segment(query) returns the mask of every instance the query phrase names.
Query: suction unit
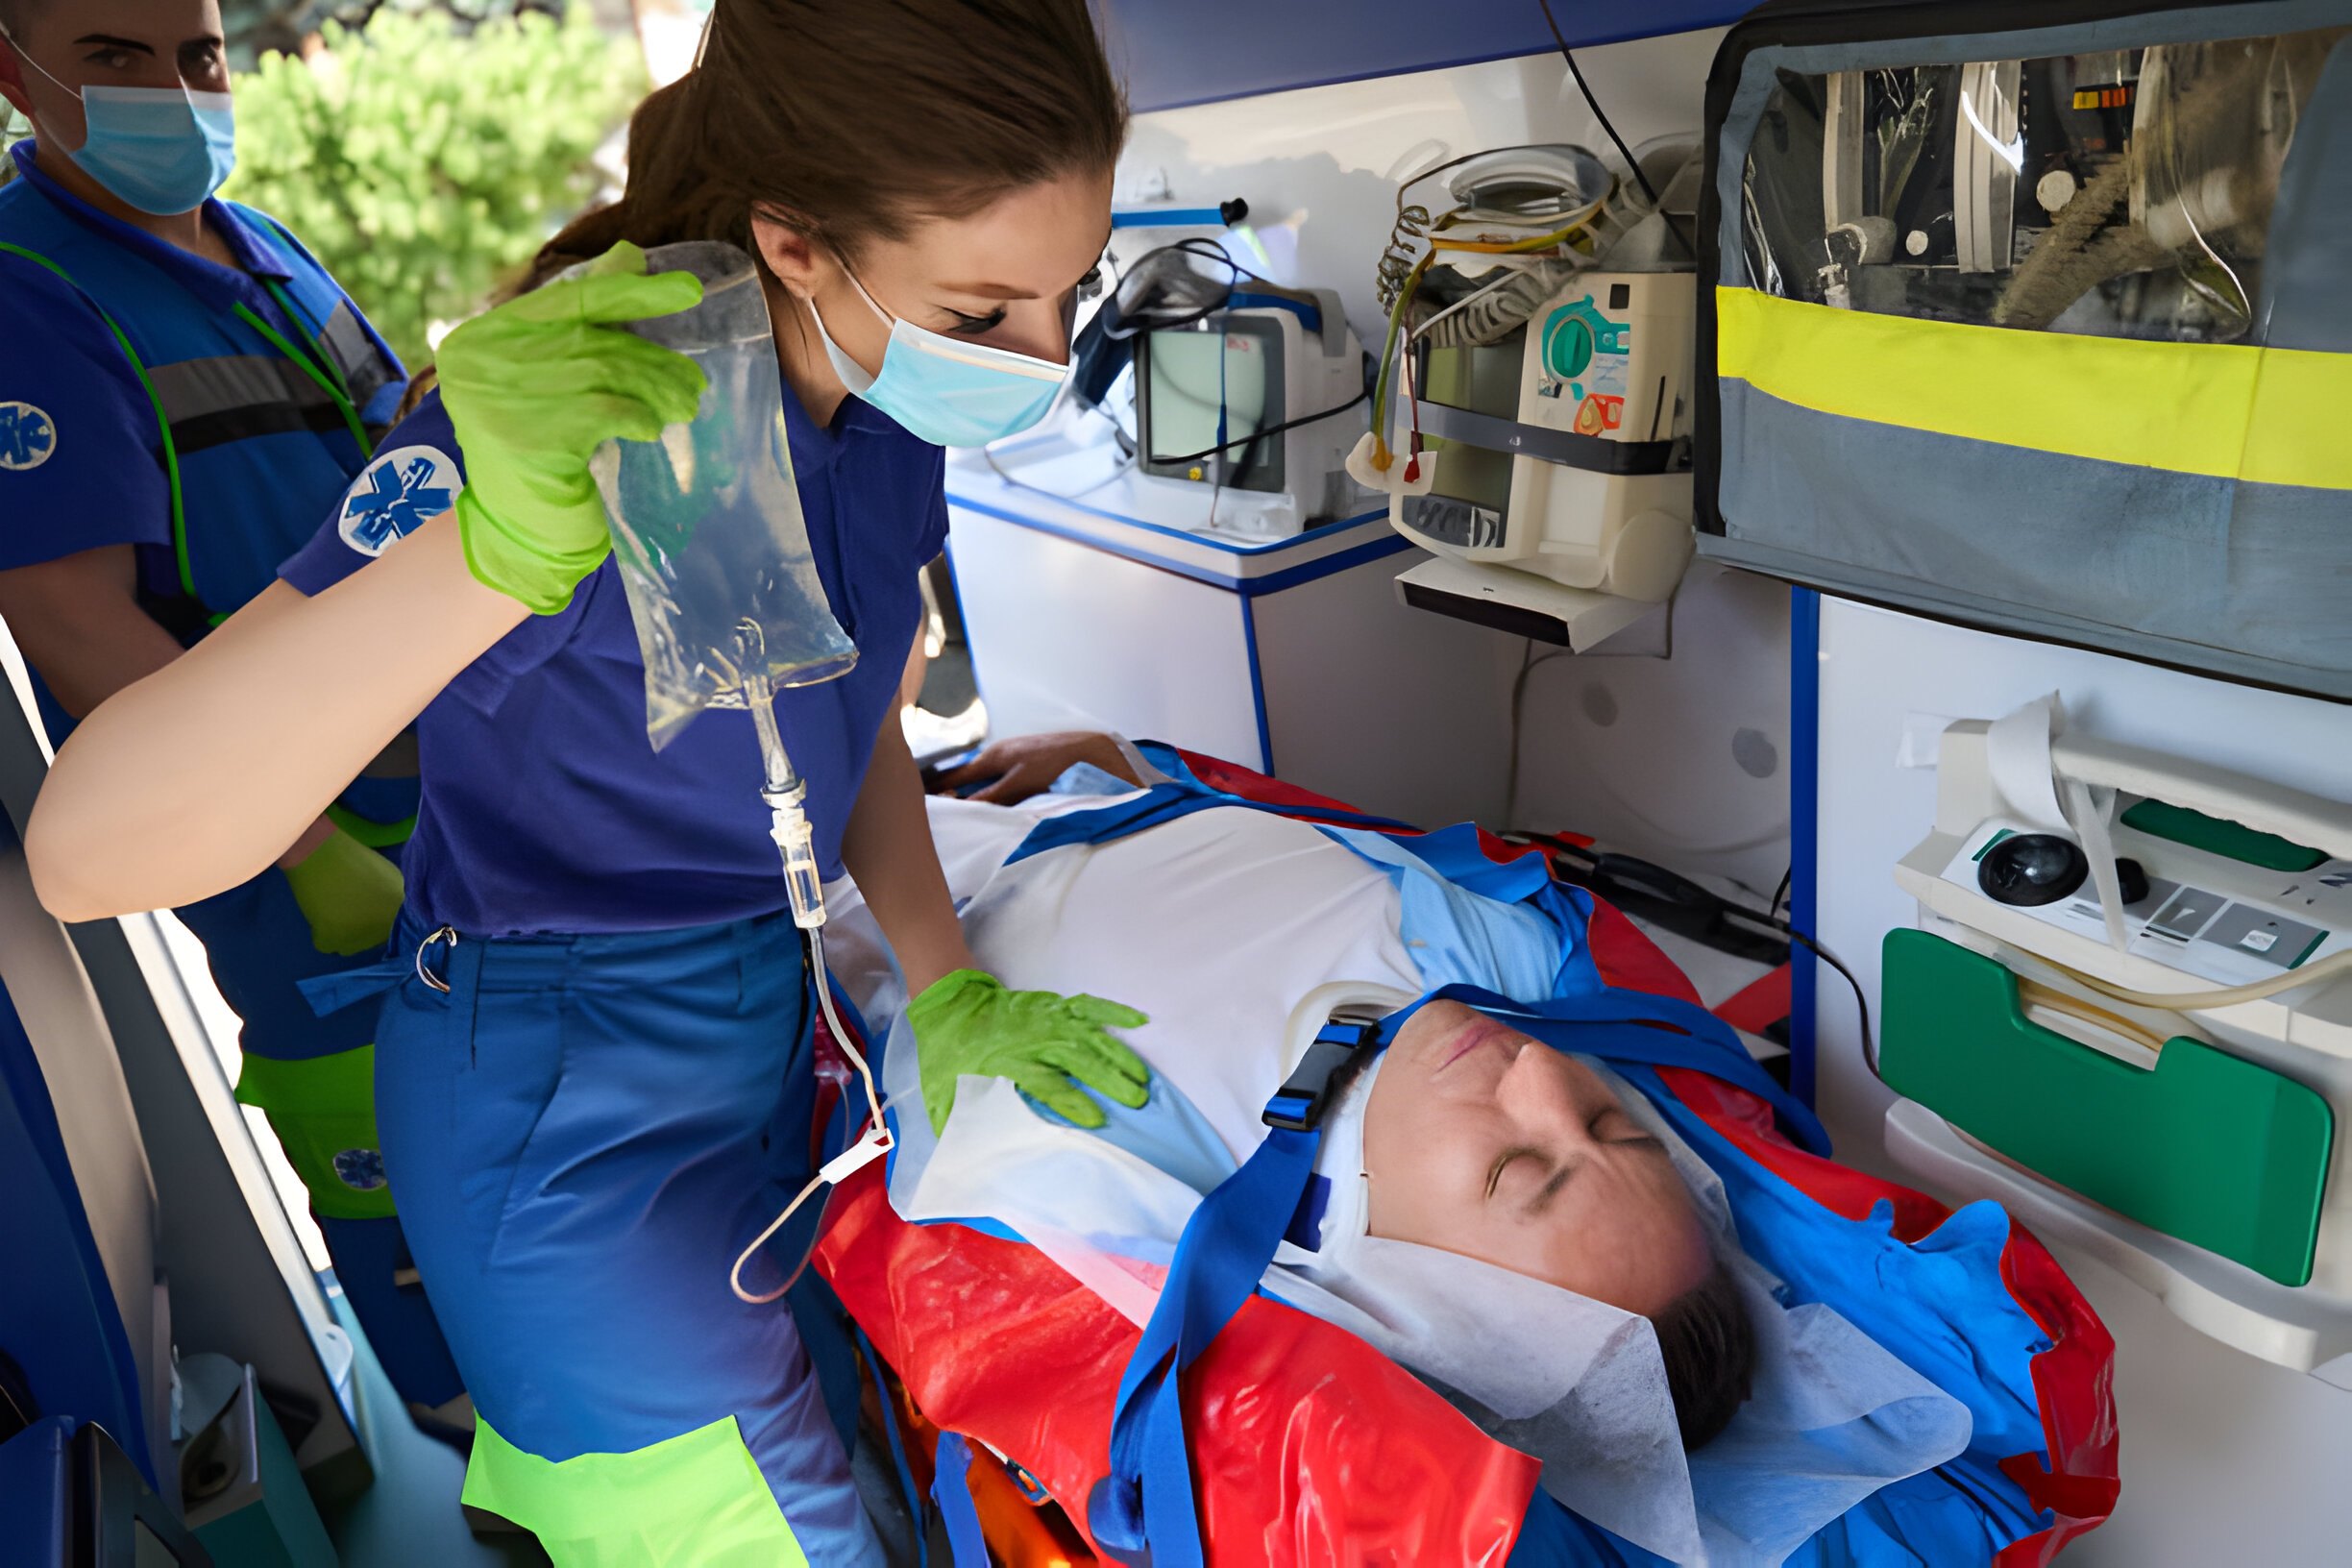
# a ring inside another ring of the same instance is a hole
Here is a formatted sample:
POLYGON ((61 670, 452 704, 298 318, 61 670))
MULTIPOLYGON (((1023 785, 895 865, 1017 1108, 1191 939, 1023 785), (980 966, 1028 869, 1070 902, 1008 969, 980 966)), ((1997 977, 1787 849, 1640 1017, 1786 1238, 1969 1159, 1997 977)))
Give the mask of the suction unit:
POLYGON ((2352 1166, 2333 1157, 2339 1121, 2352 1090, 2352 807, 2181 758, 2051 730, 2040 704, 2005 721, 1958 723, 1942 736, 1935 827, 1896 868, 1897 882, 1918 900, 1918 922, 1885 939, 1880 1075, 1900 1097, 1886 1116, 1889 1156, 1944 1189, 1998 1200, 2040 1237, 2087 1250, 2156 1294, 2185 1322, 2251 1355, 2352 1385, 2352 1166))

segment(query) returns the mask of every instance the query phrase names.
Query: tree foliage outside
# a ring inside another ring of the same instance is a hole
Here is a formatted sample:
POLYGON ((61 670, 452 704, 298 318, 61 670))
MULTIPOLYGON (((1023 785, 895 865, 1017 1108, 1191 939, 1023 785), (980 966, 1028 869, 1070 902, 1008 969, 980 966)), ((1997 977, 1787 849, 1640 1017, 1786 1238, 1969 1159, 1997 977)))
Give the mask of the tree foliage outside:
POLYGON ((645 88, 637 50, 600 31, 581 7, 558 21, 533 12, 467 25, 439 9, 412 11, 384 6, 358 31, 329 21, 309 58, 268 54, 237 85, 238 165, 223 194, 259 208, 284 223, 338 280, 412 369, 429 358, 428 327, 468 315, 531 257, 561 222, 595 198, 606 177, 590 161, 645 88))
POLYGON ((465 25, 533 11, 558 16, 565 11, 564 0, 222 0, 224 25, 233 63, 240 69, 250 69, 257 56, 272 52, 299 52, 303 40, 331 20, 355 29, 364 27, 378 12, 388 10, 401 12, 444 12, 465 25))

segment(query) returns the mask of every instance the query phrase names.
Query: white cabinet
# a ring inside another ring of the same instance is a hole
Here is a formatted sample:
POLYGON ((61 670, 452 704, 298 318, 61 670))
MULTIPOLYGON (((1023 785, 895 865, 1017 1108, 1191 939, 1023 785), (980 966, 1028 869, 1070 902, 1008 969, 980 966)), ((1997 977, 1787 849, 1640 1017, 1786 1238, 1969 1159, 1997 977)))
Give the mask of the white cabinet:
POLYGON ((1383 814, 1430 825, 1500 814, 1508 745, 1507 687, 1521 646, 1483 629, 1404 607, 1392 584, 1397 574, 1426 558, 1388 527, 1384 510, 1273 540, 1182 525, 1206 520, 1209 496, 1117 477, 1067 500, 1009 481, 983 465, 961 458, 949 466, 950 551, 975 674, 996 736, 1084 726, 1213 753, 1383 814))

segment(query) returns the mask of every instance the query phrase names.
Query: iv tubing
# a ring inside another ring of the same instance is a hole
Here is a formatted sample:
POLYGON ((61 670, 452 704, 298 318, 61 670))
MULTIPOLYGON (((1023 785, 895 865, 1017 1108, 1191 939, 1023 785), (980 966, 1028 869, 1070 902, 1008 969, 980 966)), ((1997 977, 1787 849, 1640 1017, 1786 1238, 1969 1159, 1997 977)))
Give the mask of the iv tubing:
POLYGON ((782 1286, 766 1295, 747 1292, 740 1279, 745 1266, 820 1188, 836 1185, 894 1146, 870 1066, 835 1009, 824 954, 821 930, 825 918, 821 872, 814 849, 812 826, 803 806, 806 791, 785 748, 773 710, 773 688, 761 661, 761 635, 757 624, 747 619, 738 628, 738 649, 744 662, 743 689, 762 754, 763 778, 760 794, 772 812, 772 835, 781 859, 794 919, 805 941, 808 969, 821 1012, 833 1041, 854 1067, 863 1086, 869 1114, 852 1144, 823 1165, 784 1209, 736 1259, 728 1279, 733 1295, 747 1304, 766 1305, 783 1297, 808 1264, 807 1254, 782 1286))
POLYGON ((737 1298, 750 1305, 769 1305, 783 1296, 796 1283, 809 1261, 805 1254, 787 1281, 771 1292, 756 1295, 747 1290, 740 1278, 745 1266, 795 1215, 811 1195, 822 1188, 835 1185, 894 1147, 894 1140, 883 1118, 882 1104, 870 1065, 840 1017, 833 1001, 823 953, 821 930, 806 928, 810 972, 822 1016, 835 1042, 858 1072, 870 1112, 857 1139, 845 1151, 821 1168, 773 1220, 739 1255, 729 1274, 730 1288, 737 1298))
MULTIPOLYGON (((784 747, 774 714, 772 686, 765 673, 749 673, 743 679, 744 693, 762 752, 763 781, 760 794, 772 813, 771 836, 780 854, 795 924, 804 931, 816 931, 824 921, 821 871, 815 854, 813 829, 803 806, 806 791, 784 747)), ((756 636, 756 627, 747 623, 746 641, 756 636)))

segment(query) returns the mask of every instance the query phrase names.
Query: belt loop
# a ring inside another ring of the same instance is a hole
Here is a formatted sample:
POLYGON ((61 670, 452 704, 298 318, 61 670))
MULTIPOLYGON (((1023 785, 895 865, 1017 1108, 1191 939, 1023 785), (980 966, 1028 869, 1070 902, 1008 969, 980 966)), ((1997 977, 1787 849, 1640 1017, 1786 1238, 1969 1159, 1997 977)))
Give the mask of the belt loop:
POLYGON ((417 947, 414 962, 417 977, 429 988, 444 995, 450 994, 453 989, 449 981, 427 967, 426 956, 428 950, 437 944, 445 944, 450 947, 453 956, 459 938, 453 927, 443 925, 424 938, 417 947))

